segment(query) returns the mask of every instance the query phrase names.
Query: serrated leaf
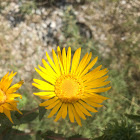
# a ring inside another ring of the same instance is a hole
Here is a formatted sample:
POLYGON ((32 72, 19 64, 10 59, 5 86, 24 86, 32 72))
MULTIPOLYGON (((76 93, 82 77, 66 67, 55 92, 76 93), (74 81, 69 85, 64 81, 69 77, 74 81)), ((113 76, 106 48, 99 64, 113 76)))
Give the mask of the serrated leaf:
POLYGON ((41 121, 45 114, 46 113, 46 109, 44 107, 40 107, 39 105, 39 120, 41 121))

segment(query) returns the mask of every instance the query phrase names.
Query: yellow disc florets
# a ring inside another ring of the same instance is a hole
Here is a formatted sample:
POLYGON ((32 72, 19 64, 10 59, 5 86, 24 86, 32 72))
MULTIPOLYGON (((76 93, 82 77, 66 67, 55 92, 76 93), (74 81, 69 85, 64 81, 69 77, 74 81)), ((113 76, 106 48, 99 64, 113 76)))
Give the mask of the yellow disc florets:
POLYGON ((58 78, 56 82, 55 88, 55 92, 59 99, 60 99, 64 102, 68 102, 69 103, 74 102, 80 99, 84 91, 84 88, 82 80, 75 76, 76 75, 71 75, 69 74, 67 75, 63 75, 58 78))

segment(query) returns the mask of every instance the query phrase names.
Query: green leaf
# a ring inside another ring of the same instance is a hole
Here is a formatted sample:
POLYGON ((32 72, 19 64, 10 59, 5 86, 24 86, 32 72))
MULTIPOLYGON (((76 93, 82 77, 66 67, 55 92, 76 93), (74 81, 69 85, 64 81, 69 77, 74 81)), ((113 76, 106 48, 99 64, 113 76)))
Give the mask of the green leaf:
POLYGON ((52 140, 59 139, 63 139, 63 138, 62 134, 57 134, 52 131, 48 131, 42 134, 42 138, 45 138, 45 140, 52 140))
POLYGON ((31 122, 31 121, 35 120, 38 115, 38 113, 37 112, 33 112, 24 110, 23 112, 22 110, 23 115, 20 114, 16 114, 17 117, 20 122, 20 124, 27 123, 31 122))
POLYGON ((13 125, 19 125, 20 123, 20 122, 16 116, 15 114, 19 112, 12 112, 11 115, 12 119, 14 123, 13 125))
POLYGON ((3 136, 3 140, 31 140, 31 136, 27 133, 26 133, 23 131, 22 131, 15 129, 12 129, 8 130, 6 134, 3 136))
POLYGON ((39 120, 41 121, 45 114, 46 113, 46 109, 44 107, 40 107, 39 105, 39 120))

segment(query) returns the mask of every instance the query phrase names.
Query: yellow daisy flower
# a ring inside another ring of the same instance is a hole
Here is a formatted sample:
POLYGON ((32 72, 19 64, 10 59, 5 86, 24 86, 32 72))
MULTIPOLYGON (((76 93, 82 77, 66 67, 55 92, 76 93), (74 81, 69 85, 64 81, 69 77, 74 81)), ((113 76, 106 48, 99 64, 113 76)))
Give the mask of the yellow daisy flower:
POLYGON ((100 70, 102 66, 98 66, 98 67, 89 72, 89 71, 95 64, 97 60, 97 57, 93 60, 90 63, 91 56, 92 58, 92 53, 88 54, 87 52, 85 55, 80 62, 80 60, 81 48, 77 49, 73 56, 72 63, 71 62, 71 49, 69 46, 67 53, 67 55, 64 47, 61 54, 61 51, 59 47, 57 48, 58 58, 54 50, 52 50, 53 60, 53 62, 46 51, 46 56, 50 65, 48 65, 46 61, 43 59, 42 60, 44 67, 39 66, 39 70, 35 68, 37 72, 45 81, 40 80, 36 79, 33 79, 35 83, 31 84, 41 90, 45 90, 42 92, 34 93, 34 95, 38 95, 41 99, 45 99, 46 101, 40 104, 40 106, 45 106, 46 109, 52 109, 48 117, 49 118, 53 116, 53 115, 57 113, 55 120, 56 121, 58 121, 61 116, 64 120, 66 118, 67 114, 69 114, 69 118, 72 123, 74 122, 74 118, 81 127, 81 121, 80 117, 81 118, 85 120, 86 119, 85 115, 90 116, 92 115, 88 111, 94 112, 98 112, 97 110, 92 107, 101 107, 100 103, 109 98, 107 98, 95 93, 97 93, 104 92, 110 89, 112 87, 99 88, 106 85, 111 81, 105 81, 108 77, 109 76, 104 76, 109 71, 106 69, 100 70))
POLYGON ((13 124, 13 122, 11 116, 10 110, 11 111, 17 111, 21 114, 22 114, 17 108, 17 102, 20 102, 15 100, 13 100, 17 97, 21 97, 19 98, 23 97, 18 93, 15 93, 21 86, 23 83, 23 81, 21 81, 10 87, 11 84, 13 80, 13 78, 16 74, 17 73, 13 73, 13 70, 9 76, 9 72, 1 79, 0 84, 0 113, 4 113, 9 119, 13 124))

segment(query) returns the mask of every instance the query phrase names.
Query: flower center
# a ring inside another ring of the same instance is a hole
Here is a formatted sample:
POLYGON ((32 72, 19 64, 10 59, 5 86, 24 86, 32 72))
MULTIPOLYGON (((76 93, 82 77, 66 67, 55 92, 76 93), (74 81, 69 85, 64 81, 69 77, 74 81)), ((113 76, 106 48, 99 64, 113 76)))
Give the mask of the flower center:
POLYGON ((78 100, 79 100, 82 95, 84 91, 84 89, 83 82, 78 78, 74 75, 70 75, 70 74, 68 75, 63 75, 58 78, 56 82, 55 88, 55 92, 59 99, 60 99, 64 102, 70 102, 68 103, 74 102, 78 100))
POLYGON ((5 102, 6 98, 6 96, 4 92, 0 89, 0 104, 3 104, 5 102))

